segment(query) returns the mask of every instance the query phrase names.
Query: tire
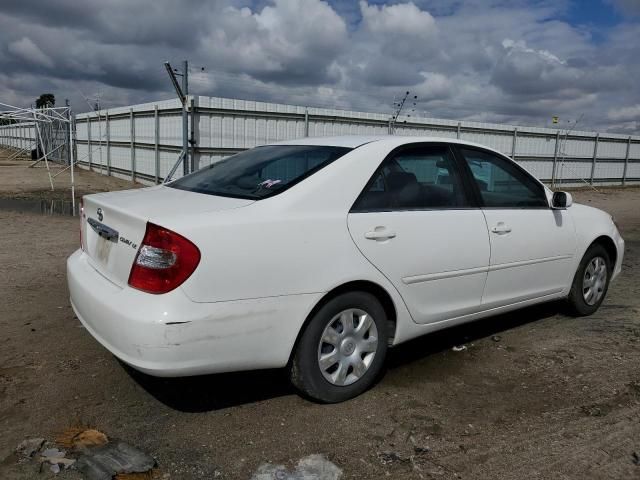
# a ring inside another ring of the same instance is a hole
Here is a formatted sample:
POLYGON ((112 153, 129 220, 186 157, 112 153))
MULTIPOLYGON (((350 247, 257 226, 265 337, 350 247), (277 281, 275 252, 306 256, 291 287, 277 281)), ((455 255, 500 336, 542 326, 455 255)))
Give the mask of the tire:
POLYGON ((608 254, 605 248, 599 244, 593 244, 587 251, 581 261, 576 272, 568 298, 568 304, 569 314, 573 316, 587 316, 596 312, 602 303, 607 293, 612 271, 612 265, 608 254), (591 287, 589 282, 591 278, 591 287))
POLYGON ((328 301, 313 315, 299 339, 290 367, 290 378, 293 385, 305 396, 313 400, 324 403, 337 403, 356 397, 373 385, 382 370, 387 350, 388 333, 387 318, 384 308, 374 296, 366 292, 355 291, 342 294, 328 301), (348 326, 351 321, 352 329, 348 326))

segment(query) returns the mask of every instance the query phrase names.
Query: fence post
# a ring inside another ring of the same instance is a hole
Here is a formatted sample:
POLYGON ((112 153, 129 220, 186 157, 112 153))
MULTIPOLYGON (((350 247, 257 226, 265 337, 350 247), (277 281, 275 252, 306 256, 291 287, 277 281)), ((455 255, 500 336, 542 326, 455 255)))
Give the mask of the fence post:
POLYGON ((160 162, 159 151, 159 125, 158 106, 154 104, 154 160, 155 164, 154 175, 155 184, 159 183, 160 162))
POLYGON ((512 158, 514 161, 516 156, 517 136, 518 128, 516 127, 515 127, 513 132, 512 149, 512 158))
POLYGON ((558 130, 556 134, 555 143, 553 162, 552 171, 551 188, 555 188, 556 179, 557 171, 557 162, 559 146, 560 131, 558 130))
POLYGON ((88 112, 86 115, 87 143, 88 153, 89 172, 90 171, 92 170, 92 156, 91 133, 91 120, 90 115, 88 112))
POLYGON ((626 181, 628 165, 629 158, 630 152, 631 140, 631 136, 628 137, 626 152, 624 165, 622 181, 622 186, 626 186, 626 181))
POLYGON ((461 122, 458 122, 457 127, 457 134, 456 138, 459 139, 461 138, 461 122))
POLYGON ((304 137, 308 137, 309 135, 309 118, 308 107, 305 107, 304 122, 304 137))
POLYGON ((392 119, 389 119, 388 124, 388 135, 392 135, 393 133, 392 119))
POLYGON ((133 108, 130 108, 129 116, 130 122, 130 147, 131 181, 134 182, 135 180, 135 171, 136 167, 135 160, 135 128, 133 108))
MULTIPOLYGON (((199 155, 196 159, 196 143, 195 132, 196 118, 195 98, 192 96, 190 99, 190 131, 189 140, 191 153, 190 172, 194 172, 199 169, 199 155)), ((246 134, 245 137, 246 140, 246 134)))
POLYGON ((111 176, 111 153, 110 130, 110 122, 108 109, 105 113, 105 119, 106 141, 106 145, 107 167, 107 176, 111 176))
POLYGON ((594 181, 594 177, 596 164, 598 147, 599 139, 599 133, 597 133, 594 140, 594 148, 592 164, 590 179, 590 184, 593 185, 594 181))

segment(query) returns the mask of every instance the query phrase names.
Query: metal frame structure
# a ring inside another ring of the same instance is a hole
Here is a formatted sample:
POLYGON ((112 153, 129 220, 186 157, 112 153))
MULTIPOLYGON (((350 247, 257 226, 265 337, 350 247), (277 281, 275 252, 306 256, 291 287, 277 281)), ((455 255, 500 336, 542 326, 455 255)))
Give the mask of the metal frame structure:
MULTIPOLYGON (((73 153, 73 116, 70 107, 24 108, 18 107, 0 102, 0 120, 4 120, 3 127, 10 128, 15 125, 19 125, 26 129, 33 130, 33 137, 22 135, 24 140, 18 148, 10 155, 9 159, 13 159, 27 152, 36 151, 36 159, 28 167, 32 168, 43 162, 46 168, 51 189, 55 189, 53 178, 70 168, 72 211, 75 216, 75 182, 73 153), (59 172, 52 174, 49 162, 52 162, 67 166, 59 172)), ((0 138, 0 145, 13 148, 4 142, 0 138)))

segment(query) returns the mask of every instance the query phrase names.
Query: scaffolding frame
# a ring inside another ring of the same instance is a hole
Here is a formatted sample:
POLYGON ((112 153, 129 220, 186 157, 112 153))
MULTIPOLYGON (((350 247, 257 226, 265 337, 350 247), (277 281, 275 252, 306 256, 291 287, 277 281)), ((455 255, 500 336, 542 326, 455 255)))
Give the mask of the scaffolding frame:
POLYGON ((76 212, 75 197, 75 177, 74 166, 77 161, 74 157, 73 150, 73 117, 70 107, 22 108, 0 102, 0 120, 4 124, 19 124, 34 129, 35 138, 29 140, 28 144, 12 153, 9 159, 13 159, 27 151, 36 151, 36 158, 28 167, 32 168, 43 162, 48 175, 51 191, 55 190, 53 178, 70 168, 70 185, 73 216, 76 212), (67 166, 61 171, 52 175, 49 162, 67 166))

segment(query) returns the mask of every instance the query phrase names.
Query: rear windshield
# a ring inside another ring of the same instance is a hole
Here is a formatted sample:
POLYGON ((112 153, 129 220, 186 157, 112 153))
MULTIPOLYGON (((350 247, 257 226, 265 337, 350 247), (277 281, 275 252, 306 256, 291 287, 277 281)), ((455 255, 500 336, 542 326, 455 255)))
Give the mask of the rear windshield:
POLYGON ((271 196, 283 191, 319 170, 351 150, 344 147, 318 146, 277 145, 259 147, 236 154, 168 184, 171 187, 206 194, 251 199, 259 199, 271 196))

